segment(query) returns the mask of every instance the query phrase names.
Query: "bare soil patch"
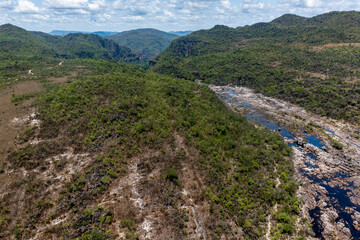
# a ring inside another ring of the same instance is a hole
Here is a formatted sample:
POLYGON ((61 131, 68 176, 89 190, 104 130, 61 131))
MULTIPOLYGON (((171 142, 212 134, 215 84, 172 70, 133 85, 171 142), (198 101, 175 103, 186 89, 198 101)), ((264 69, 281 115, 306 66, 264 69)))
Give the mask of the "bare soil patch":
POLYGON ((33 100, 31 99, 24 102, 23 104, 15 106, 16 105, 11 102, 12 94, 19 95, 34 93, 37 93, 41 91, 41 83, 34 81, 29 81, 25 82, 22 82, 5 89, 0 90, 0 156, 3 157, 2 153, 11 146, 18 132, 21 127, 17 124, 13 124, 13 119, 15 118, 22 119, 31 113, 33 100))
POLYGON ((77 76, 77 73, 75 72, 73 72, 69 75, 71 76, 55 77, 49 77, 51 78, 47 79, 53 83, 56 83, 61 85, 65 85, 70 79, 77 76))
POLYGON ((328 48, 343 47, 360 47, 360 43, 329 43, 331 44, 326 44, 319 46, 317 46, 313 47, 313 50, 318 51, 320 51, 324 49, 324 48, 328 48))

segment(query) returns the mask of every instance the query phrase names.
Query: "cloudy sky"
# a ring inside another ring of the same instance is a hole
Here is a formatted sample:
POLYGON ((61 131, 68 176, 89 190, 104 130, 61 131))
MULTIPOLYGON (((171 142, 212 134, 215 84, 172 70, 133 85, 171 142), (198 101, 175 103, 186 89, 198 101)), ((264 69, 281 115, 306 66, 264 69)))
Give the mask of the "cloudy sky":
POLYGON ((0 0, 0 24, 11 23, 29 30, 35 30, 48 32, 54 29, 92 31, 104 30, 109 31, 120 31, 138 28, 146 28, 151 27, 166 31, 175 30, 194 30, 210 28, 217 24, 221 24, 233 27, 256 23, 262 21, 269 21, 286 13, 292 13, 308 17, 335 10, 360 10, 360 0, 355 0, 0 0))

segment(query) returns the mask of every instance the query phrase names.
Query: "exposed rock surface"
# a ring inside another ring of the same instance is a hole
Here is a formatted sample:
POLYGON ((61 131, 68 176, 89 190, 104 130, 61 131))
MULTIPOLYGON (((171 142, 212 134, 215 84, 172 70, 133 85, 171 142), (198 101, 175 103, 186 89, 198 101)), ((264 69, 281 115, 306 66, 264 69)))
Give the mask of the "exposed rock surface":
MULTIPOLYGON (((351 124, 314 115, 295 105, 279 100, 267 97, 256 93, 252 90, 244 87, 216 86, 209 85, 233 110, 245 113, 249 119, 257 121, 261 124, 272 122, 279 126, 273 130, 282 134, 285 128, 294 134, 283 138, 293 149, 293 157, 297 178, 301 185, 298 191, 298 197, 303 201, 302 214, 314 225, 315 237, 326 239, 358 239, 360 235, 360 191, 360 179, 359 175, 360 159, 360 141, 352 137, 358 131, 359 127, 351 124), (332 139, 341 143, 342 149, 334 149, 332 139), (314 212, 315 208, 320 210, 319 215, 310 216, 310 212, 314 212)), ((270 129, 275 127, 269 124, 270 129)))

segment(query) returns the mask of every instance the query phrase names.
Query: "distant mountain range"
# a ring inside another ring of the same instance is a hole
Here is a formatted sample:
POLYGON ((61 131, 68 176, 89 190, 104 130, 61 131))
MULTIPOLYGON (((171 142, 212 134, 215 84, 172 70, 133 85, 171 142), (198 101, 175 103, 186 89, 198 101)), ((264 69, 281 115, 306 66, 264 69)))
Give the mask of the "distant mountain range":
MULTIPOLYGON (((71 33, 83 33, 90 34, 90 33, 98 35, 104 37, 111 36, 124 32, 118 32, 100 31, 93 32, 81 31, 72 31, 58 30, 54 30, 49 33, 50 35, 63 36, 64 36, 71 33)), ((171 34, 179 36, 185 36, 190 34, 194 31, 170 31, 169 34, 171 34)), ((128 32, 127 30, 126 32, 128 32)))
POLYGON ((180 36, 185 36, 190 34, 194 31, 172 31, 168 32, 168 33, 180 36))
POLYGON ((176 35, 154 29, 138 29, 136 30, 127 31, 111 36, 107 37, 107 38, 115 41, 121 45, 128 47, 141 56, 145 59, 150 59, 156 56, 168 47, 173 40, 180 36, 176 35))
POLYGON ((120 33, 118 32, 99 31, 95 32, 77 31, 70 31, 58 30, 54 30, 49 33, 51 35, 60 36, 64 36, 71 33, 76 33, 93 34, 98 35, 104 37, 110 36, 120 33))
POLYGON ((185 36, 191 33, 191 31, 178 31, 166 32, 155 29, 146 28, 148 29, 139 29, 121 32, 114 32, 100 31, 94 32, 72 31, 54 30, 48 34, 59 36, 65 36, 68 34, 82 33, 85 34, 93 34, 110 39, 115 41, 121 45, 128 47, 141 56, 143 59, 148 60, 153 58, 166 49, 170 45, 171 41, 181 36, 185 36))
POLYGON ((0 25, 0 35, 1 39, 0 52, 1 54, 0 59, 23 59, 26 55, 26 58, 93 58, 122 61, 127 62, 144 62, 155 57, 169 46, 172 41, 182 35, 190 32, 173 32, 179 35, 172 34, 154 29, 140 29, 122 32, 115 32, 99 31, 91 33, 89 32, 54 30, 49 34, 41 32, 29 31, 10 24, 0 25))
POLYGON ((136 62, 140 59, 137 54, 127 47, 121 46, 112 40, 106 39, 94 34, 74 33, 67 34, 65 37, 55 36, 41 32, 31 32, 10 24, 0 25, 0 59, 15 59, 34 58, 38 59, 43 58, 94 58, 110 60, 115 60, 127 62, 136 62))

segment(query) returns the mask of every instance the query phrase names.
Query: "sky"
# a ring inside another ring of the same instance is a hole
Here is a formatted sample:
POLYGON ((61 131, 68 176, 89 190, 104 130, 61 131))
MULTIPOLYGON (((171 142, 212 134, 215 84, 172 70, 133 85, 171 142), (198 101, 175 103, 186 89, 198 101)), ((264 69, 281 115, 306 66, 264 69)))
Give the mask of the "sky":
POLYGON ((331 11, 360 10, 360 0, 0 0, 0 24, 10 23, 29 30, 48 32, 52 30, 103 31, 121 31, 140 28, 155 28, 165 31, 196 30, 210 28, 218 24, 234 27, 254 24, 258 22, 268 22, 286 13, 291 13, 306 17, 310 17, 331 11))

